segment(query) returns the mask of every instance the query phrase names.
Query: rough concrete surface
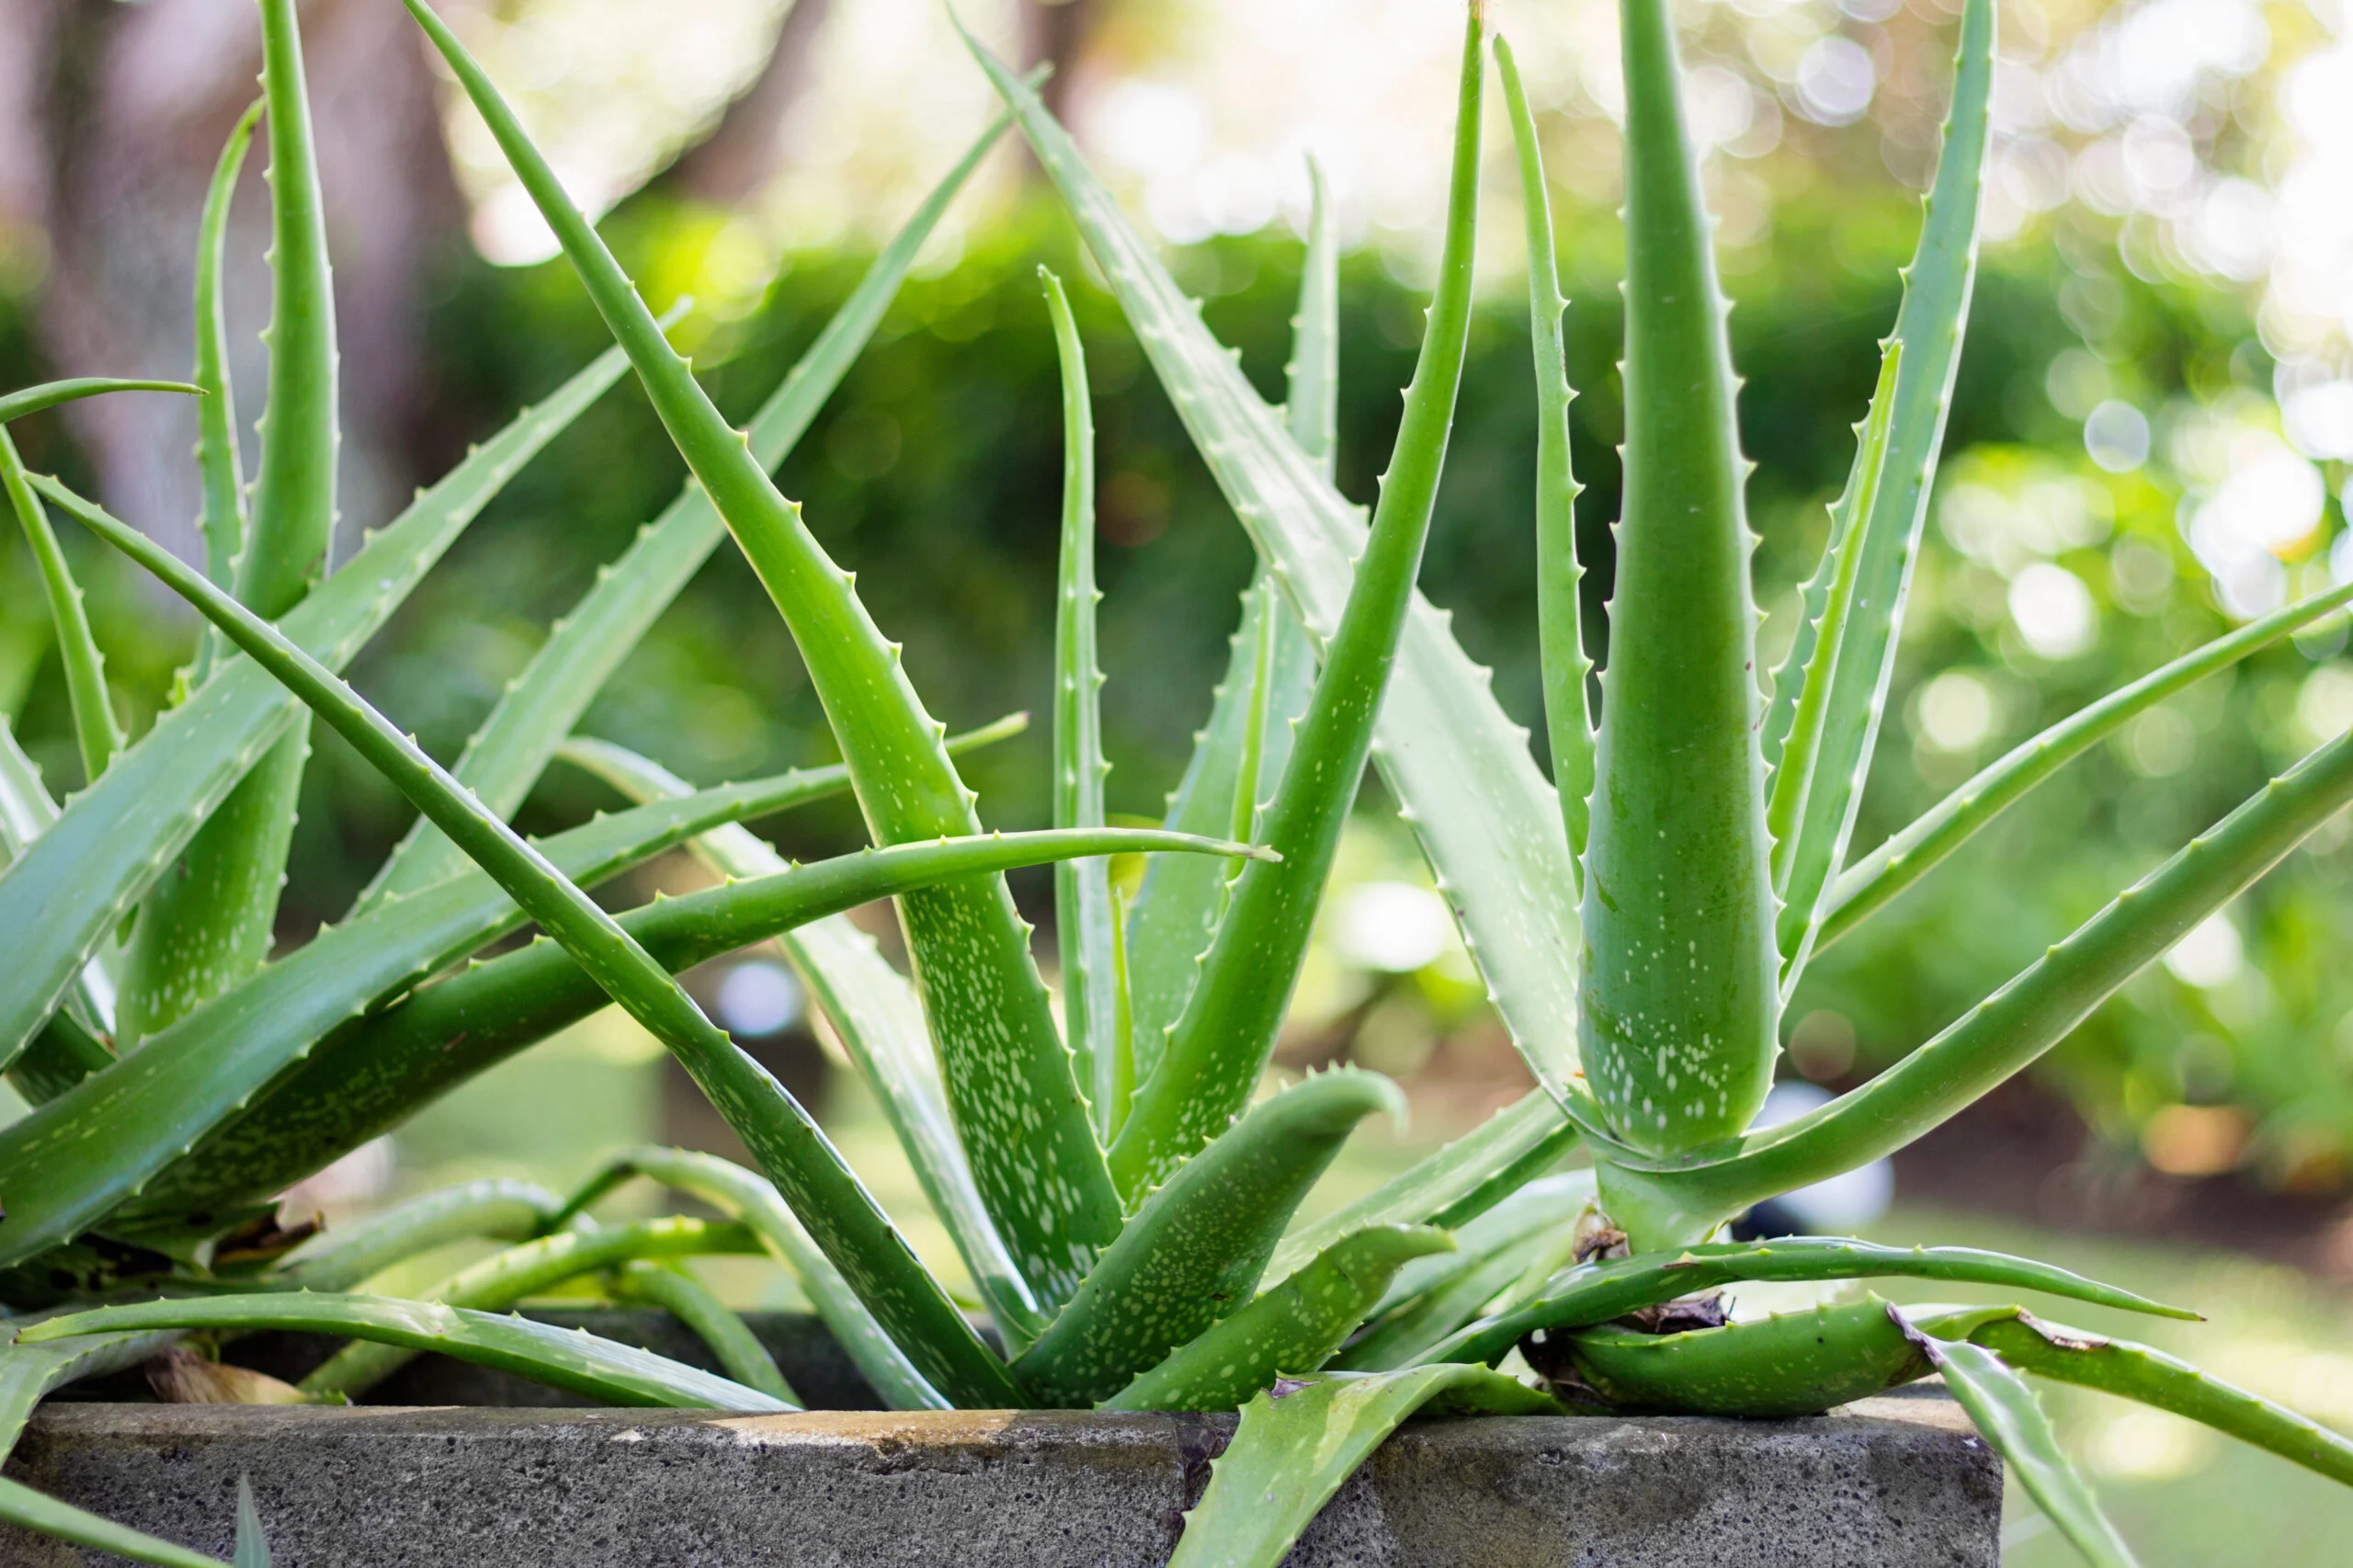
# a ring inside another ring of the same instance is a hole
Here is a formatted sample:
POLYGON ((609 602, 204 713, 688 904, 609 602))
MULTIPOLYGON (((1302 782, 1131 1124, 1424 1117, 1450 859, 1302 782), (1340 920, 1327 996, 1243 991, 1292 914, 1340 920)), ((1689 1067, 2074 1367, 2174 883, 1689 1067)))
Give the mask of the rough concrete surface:
MULTIPOLYGON (((95 1403, 49 1405, 32 1422, 7 1473, 118 1520, 225 1557, 231 1546, 237 1476, 250 1474, 278 1568, 1124 1568, 1164 1563, 1233 1426, 1233 1417, 1031 1412, 816 1413, 771 1417, 653 1411, 146 1406, 95 1403)), ((1946 1400, 1875 1400, 1813 1420, 1492 1418, 1418 1422, 1403 1428, 1333 1500, 1287 1561, 1295 1568, 1997 1568, 2001 1467, 1946 1400)), ((17 1568, 75 1568, 118 1562, 0 1528, 0 1562, 17 1568)))

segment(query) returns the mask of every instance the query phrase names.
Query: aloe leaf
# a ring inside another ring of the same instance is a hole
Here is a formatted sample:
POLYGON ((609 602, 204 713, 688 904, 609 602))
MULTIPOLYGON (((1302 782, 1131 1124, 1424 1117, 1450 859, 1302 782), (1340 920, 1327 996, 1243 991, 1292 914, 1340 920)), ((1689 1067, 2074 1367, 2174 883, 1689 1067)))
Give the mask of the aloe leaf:
POLYGON ((774 1185, 752 1172, 710 1154, 677 1149, 639 1148, 617 1157, 582 1187, 566 1208, 574 1213, 631 1176, 642 1176, 700 1199, 747 1225, 771 1256, 793 1274, 837 1343, 892 1409, 939 1408, 946 1403, 809 1235, 774 1185))
POLYGON ((1369 540, 1279 785, 1266 815, 1265 839, 1284 859, 1244 867, 1194 989, 1150 1078, 1140 1084, 1110 1155, 1113 1176, 1131 1200, 1156 1186, 1245 1105, 1272 1052, 1343 826, 1357 797, 1427 539, 1467 344, 1477 207, 1479 134, 1484 64, 1483 14, 1473 6, 1467 24, 1443 252, 1426 335, 1369 540))
POLYGON ((1564 1395, 1581 1405, 1622 1412, 1771 1418, 1817 1415, 1925 1375, 1930 1368, 1922 1354, 1890 1320, 1885 1302, 1873 1296, 1861 1302, 1833 1304, 1668 1335, 1605 1327, 1531 1334, 1526 1354, 1564 1395))
POLYGON ((680 1267, 634 1259, 624 1264, 615 1274, 614 1290, 620 1299, 637 1301, 666 1310, 711 1350, 726 1377, 788 1404, 803 1405, 765 1346, 738 1314, 727 1308, 710 1290, 680 1267))
POLYGON ((1811 951, 1826 889, 1847 853, 1892 678, 1901 622, 1954 383, 1975 272, 1978 206, 1989 135, 1995 29, 1995 0, 1967 0, 1940 158, 1893 338, 1904 361, 1891 391, 1888 413, 1872 412, 1886 432, 1881 481, 1863 478, 1874 460, 1866 440, 1846 495, 1857 511, 1848 526, 1834 525, 1833 537, 1851 532, 1856 560, 1850 623, 1824 671, 1824 725, 1810 767, 1777 937, 1792 981, 1811 951))
MULTIPOLYGON (((49 1096, 29 1080, 46 1075, 69 1082, 111 1060, 112 1051, 98 1037, 112 1036, 116 993, 112 945, 104 944, 69 985, 65 1008, 55 1014, 28 1047, 28 1055, 44 1058, 40 1063, 22 1059, 10 1072, 11 1082, 35 1104, 49 1096), (85 1045, 74 1035, 90 1036, 85 1045)), ((22 857, 33 841, 57 822, 60 812, 42 780, 40 767, 21 749, 6 717, 0 715, 0 868, 22 857)))
MULTIPOLYGON (((1061 374, 1064 457, 1055 630, 1052 824, 1061 828, 1102 826, 1104 820, 1104 780, 1110 768, 1103 755, 1099 694, 1104 681, 1097 652, 1096 607, 1100 600, 1094 572, 1095 493, 1094 432, 1084 351, 1061 281, 1042 266, 1039 269, 1052 324, 1061 374)), ((1098 1135, 1107 1139, 1124 1113, 1119 1085, 1133 1079, 1127 1040, 1119 1031, 1109 867, 1105 861, 1063 861, 1054 869, 1056 926, 1061 964, 1064 1031, 1078 1084, 1094 1106, 1098 1135)))
POLYGON ((1948 1390, 2047 1517, 2095 1568, 2135 1568, 2137 1560, 2100 1508, 2089 1486, 2061 1448, 2056 1435, 2032 1390, 1995 1352, 1965 1340, 1947 1340, 1915 1327, 1893 1305, 1885 1311, 1943 1377, 1948 1390))
MULTIPOLYGON (((2353 1484, 2353 1442, 2300 1414, 2238 1389, 2157 1349, 2043 1322, 2022 1311, 2012 1316, 1971 1326, 1967 1338, 2018 1370, 2118 1395, 2194 1420, 2346 1484, 2353 1484)), ((1941 1332, 1934 1323, 1921 1323, 1932 1334, 1941 1332)))
MULTIPOLYGON (((482 71, 422 0, 404 0, 474 102, 637 370, 658 414, 787 621, 848 765, 870 830, 881 844, 979 832, 972 797, 938 743, 944 730, 927 715, 900 662, 837 568, 662 336, 631 285, 482 71)), ((1061 1302, 1120 1227, 1120 1207, 1018 914, 1001 878, 984 878, 904 897, 899 907, 958 1125, 992 1217, 1041 1301, 1061 1302)))
MULTIPOLYGON (((1556 895, 1574 877, 1556 798, 1529 755, 1527 732, 1501 712, 1483 671, 1455 644, 1444 615, 1415 596, 1398 644, 1397 659, 1375 733, 1373 758, 1409 820, 1514 1040, 1549 1091, 1574 1101, 1586 1097, 1577 1073, 1574 908, 1556 895)), ((1036 95, 968 37, 968 46, 1020 121, 1041 166, 1057 186, 1204 460, 1313 640, 1328 639, 1337 625, 1366 538, 1362 518, 1282 427, 1171 278, 1152 244, 1136 232, 1036 95)), ((1140 983, 1138 1037, 1150 1040, 1140 983)), ((1129 945, 1142 957, 1135 926, 1129 945)))
POLYGON ((1377 1226, 1353 1233, 1327 1248, 1303 1268, 1213 1325, 1101 1404, 1103 1409, 1231 1411, 1286 1375, 1320 1369, 1381 1296, 1401 1266, 1415 1258, 1452 1250, 1453 1244, 1445 1232, 1421 1227, 1377 1226))
POLYGON ((386 719, 278 631, 132 530, 93 508, 80 518, 188 600, 330 724, 503 886, 521 909, 579 960, 584 970, 675 1055, 819 1233, 822 1245, 936 1386, 956 1399, 995 1404, 1013 1390, 1001 1363, 979 1339, 797 1100, 710 1021, 677 983, 603 910, 497 817, 488 812, 386 719))
POLYGON ((161 1301, 106 1307, 44 1320, 21 1331, 20 1344, 48 1343, 74 1335, 162 1328, 244 1332, 264 1330, 339 1335, 434 1352, 505 1371, 616 1406, 696 1408, 779 1414, 791 1408, 758 1392, 641 1349, 520 1318, 433 1303, 360 1294, 267 1292, 161 1301))
MULTIPOLYGON (((0 875, 0 927, 12 933, 11 962, 0 979, 0 1065, 12 1060, 120 920, 241 775, 277 738, 298 704, 250 661, 232 661, 180 706, 170 710, 93 786, 75 797, 52 828, 0 875)), ((528 410, 417 499, 285 619, 281 630, 330 667, 341 667, 397 608, 423 575, 513 475, 617 380, 627 362, 616 350, 586 368, 536 409, 528 410)), ((43 478, 35 485, 54 499, 72 495, 43 478)))
MULTIPOLYGON (((512 817, 551 757, 620 663, 725 536, 725 527, 699 486, 689 483, 551 630, 549 637, 469 741, 452 772, 500 816, 512 817)), ((1000 116, 978 138, 894 236, 745 428, 752 454, 771 472, 790 454, 874 332, 938 221, 1009 122, 1000 116)), ((428 821, 419 818, 362 893, 356 907, 363 911, 383 898, 430 885, 462 867, 464 858, 428 821)))
MULTIPOLYGON (((483 1311, 502 1312, 572 1279, 600 1272, 634 1259, 760 1251, 760 1243, 745 1226, 682 1217, 670 1217, 607 1228, 570 1229, 530 1240, 482 1259, 418 1293, 418 1300, 483 1311)), ((355 1399, 415 1358, 415 1350, 381 1342, 361 1341, 346 1346, 301 1380, 301 1391, 317 1399, 340 1395, 355 1399)))
MULTIPOLYGON (((195 382, 205 393, 199 410, 198 460, 203 493, 202 532, 206 544, 206 574, 218 585, 233 583, 237 557, 244 549, 248 520, 241 452, 235 428, 236 409, 230 367, 231 352, 225 300, 221 289, 230 204, 264 103, 258 99, 236 122, 220 153, 202 212, 196 263, 194 312, 196 330, 195 382)), ((198 665, 199 681, 226 653, 226 643, 217 633, 209 633, 198 665)))
POLYGON ((1627 246, 1624 477, 1608 663, 1596 751, 1596 812, 1585 854, 1579 994, 1586 1074, 1612 1131, 1641 1149, 1678 1149, 1745 1129, 1765 1097, 1777 1049, 1778 983, 1761 763, 1757 753, 1751 553, 1728 344, 1696 160, 1681 109, 1677 47, 1665 0, 1622 0, 1627 246))
POLYGON ((2225 668, 2353 601, 2351 583, 2291 604, 2192 651, 2085 708, 2004 755, 1838 876, 1829 894, 1816 946, 1818 951, 1847 934, 2062 767, 2137 716, 2206 676, 2225 668))
POLYGON ((82 591, 74 580, 42 507, 30 488, 25 466, 5 427, 0 427, 0 482, 25 533, 48 599, 85 779, 97 780, 125 744, 125 736, 110 703, 103 660, 89 624, 82 591))
POLYGON ((165 1568, 224 1568, 222 1561, 120 1525, 62 1502, 14 1480, 0 1477, 0 1520, 51 1538, 139 1562, 155 1564, 165 1568))
POLYGON ((1212 1465, 1211 1478, 1200 1502, 1188 1514, 1169 1568, 1274 1568, 1321 1508, 1390 1433, 1416 1412, 1434 1407, 1452 1414, 1556 1415, 1558 1403, 1510 1379, 1474 1365, 1440 1365, 1380 1375, 1336 1373, 1280 1384, 1245 1405, 1233 1439, 1212 1465))
POLYGON ((271 1556, 248 1478, 241 1473, 239 1478, 237 1520, 234 1551, 234 1568, 271 1568, 271 1556))
POLYGON ((1256 1106, 1149 1195, 1064 1310, 1014 1366, 1030 1391, 1058 1405, 1087 1405, 1106 1398, 1252 1298, 1288 1220, 1357 1125, 1372 1113, 1402 1114, 1404 1099, 1392 1083, 1375 1074, 1341 1068, 1308 1079, 1256 1106))
POLYGON ((76 378, 57 381, 0 395, 0 425, 73 401, 115 392, 138 391, 169 392, 201 396, 205 389, 192 384, 165 381, 130 380, 112 378, 76 378))
POLYGON ((273 1272, 273 1280, 291 1288, 331 1290, 353 1290, 394 1264, 457 1240, 484 1238, 513 1242, 525 1240, 545 1229, 563 1206, 557 1195, 538 1185, 506 1178, 486 1178, 418 1196, 348 1225, 324 1232, 300 1245, 273 1272))
MULTIPOLYGON (((20 1196, 0 1237, 0 1265, 20 1228, 33 1247, 73 1234, 112 1210, 166 1223, 267 1199, 401 1121, 437 1096, 607 1005, 606 992, 558 944, 543 942, 465 969, 392 1005, 325 1030, 313 1015, 246 1014, 275 969, 182 1026, 205 1032, 171 1051, 145 1051, 0 1133, 0 1183, 20 1196), (122 1147, 120 1128, 141 1128, 136 1146, 122 1147), (171 1161, 141 1189, 142 1173, 171 1161)), ((815 920, 943 880, 1050 862, 1057 857, 1181 849, 1223 856, 1237 846, 1144 829, 997 835, 871 850, 629 911, 620 925, 674 972, 815 920)), ((311 1006, 317 998, 277 996, 276 1006, 311 1006)), ((335 995, 347 995, 348 981, 336 978, 335 995)))
POLYGON ((1498 1111, 1478 1128, 1425 1157, 1374 1191, 1286 1237, 1268 1266, 1269 1278, 1281 1278, 1350 1232, 1376 1224, 1429 1224, 1450 1230, 1464 1224, 1557 1163, 1574 1142, 1576 1133, 1550 1096, 1539 1089, 1498 1111))
POLYGON ((1579 1266, 1556 1277, 1538 1298, 1515 1310, 1469 1324, 1433 1353, 1448 1359, 1495 1360, 1530 1332, 1572 1330, 1608 1322, 1643 1307, 1741 1281, 1817 1281, 1894 1277, 1966 1281, 2025 1289, 2155 1316, 2194 1320, 2199 1315, 2038 1262, 1978 1249, 1956 1247, 1899 1247, 1842 1238, 1797 1237, 1754 1244, 1718 1244, 1579 1266))
POLYGON ((1579 587, 1585 571, 1576 555, 1574 502, 1582 488, 1573 475, 1568 412, 1574 394, 1567 382, 1562 324, 1567 302, 1561 290, 1552 210, 1538 132, 1508 42, 1498 36, 1494 50, 1516 142, 1527 233, 1530 331, 1538 405, 1536 511, 1540 637, 1546 721, 1554 776, 1572 858, 1571 896, 1579 894, 1594 774, 1594 742, 1587 694, 1592 662, 1584 651, 1579 587))
POLYGON ((1756 1200, 1858 1167, 1914 1142, 2016 1074, 2064 1037, 2114 991, 2254 881, 2353 798, 2353 734, 2316 750, 2145 877, 1938 1036, 1864 1085, 1791 1122, 1666 1161, 1614 1147, 1603 1152, 1603 1188, 1614 1218, 1646 1210, 1678 1227, 1726 1218, 1756 1200))
POLYGON ((1312 153, 1306 159, 1311 196, 1309 222, 1290 358, 1287 367, 1286 426, 1299 449, 1329 481, 1337 457, 1338 242, 1323 170, 1312 153))
MULTIPOLYGON (((847 916, 834 915, 781 932, 776 938, 883 1109, 935 1212, 945 1225, 1011 1354, 1027 1347, 1046 1322, 989 1218, 955 1132, 919 1003, 912 987, 847 916)), ((692 787, 650 760, 607 743, 574 740, 558 754, 594 773, 631 799, 642 801, 686 795, 692 787)), ((742 880, 778 874, 788 868, 772 847, 741 826, 724 826, 695 837, 690 849, 722 877, 742 880)), ((1026 715, 949 741, 950 751, 1017 731, 1026 715)))
MULTIPOLYGON (((327 571, 335 521, 336 347, 324 217, 294 0, 262 0, 263 85, 270 156, 272 312, 268 333, 269 369, 250 525, 233 574, 236 597, 270 621, 286 615, 327 571)), ((262 964, 270 949, 309 745, 309 722, 300 716, 216 808, 149 894, 131 936, 123 974, 118 1036, 124 1051, 242 981, 262 964)))

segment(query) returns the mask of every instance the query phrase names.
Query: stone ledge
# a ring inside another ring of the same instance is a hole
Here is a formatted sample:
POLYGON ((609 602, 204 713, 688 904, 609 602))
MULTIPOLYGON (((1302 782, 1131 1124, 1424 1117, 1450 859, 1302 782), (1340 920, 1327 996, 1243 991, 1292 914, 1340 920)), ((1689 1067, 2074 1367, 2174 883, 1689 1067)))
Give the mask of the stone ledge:
MULTIPOLYGON (((1232 1416, 1051 1412, 817 1413, 770 1417, 665 1411, 173 1406, 86 1403, 48 1405, 33 1419, 7 1472, 84 1508, 226 1557, 238 1474, 250 1474, 280 1568, 1140 1568, 1163 1563, 1233 1426, 1232 1416)), ((1379 1563, 1386 1568, 1997 1568, 2001 1466, 1946 1400, 1874 1400, 1810 1420, 1494 1418, 1415 1422, 1400 1431, 1336 1497, 1288 1560, 1296 1568, 1379 1563)), ((80 1568, 103 1560, 0 1528, 0 1562, 27 1568, 80 1568)))

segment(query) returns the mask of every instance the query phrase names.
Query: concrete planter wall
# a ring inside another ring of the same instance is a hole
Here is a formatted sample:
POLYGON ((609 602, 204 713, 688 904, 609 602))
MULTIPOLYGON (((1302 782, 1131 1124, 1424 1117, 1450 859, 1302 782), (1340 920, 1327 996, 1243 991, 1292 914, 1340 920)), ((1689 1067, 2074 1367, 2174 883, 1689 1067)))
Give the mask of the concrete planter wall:
MULTIPOLYGON (((8 1467, 10 1474, 127 1524, 226 1555, 238 1474, 251 1476, 281 1568, 628 1568, 840 1564, 845 1568, 1122 1568, 1164 1563, 1233 1426, 1233 1417, 1040 1412, 818 1412, 784 1417, 542 1408, 273 1408, 56 1403, 40 1413, 8 1467)), ((1935 1397, 1874 1400, 1818 1419, 1768 1424, 1693 1419, 1476 1419, 1414 1423, 1392 1438, 1341 1492, 1293 1552, 1290 1562, 1523 1568, 1729 1568, 1820 1564, 1997 1568, 2001 1468, 1949 1401, 1935 1397)), ((84 1553, 0 1530, 0 1562, 30 1568, 83 1568, 84 1553)), ((794 1319, 760 1324, 770 1336, 813 1343, 794 1319)), ((812 1373, 829 1346, 803 1355, 812 1373)))

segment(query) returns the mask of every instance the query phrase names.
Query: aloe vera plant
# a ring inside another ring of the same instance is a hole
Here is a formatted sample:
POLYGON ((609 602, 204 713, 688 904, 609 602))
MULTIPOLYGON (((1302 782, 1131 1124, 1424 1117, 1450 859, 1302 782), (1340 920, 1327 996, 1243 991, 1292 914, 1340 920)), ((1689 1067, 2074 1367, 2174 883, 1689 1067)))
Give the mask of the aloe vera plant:
MULTIPOLYGON (((1402 425, 1369 520, 1333 486, 1336 256, 1319 176, 1285 409, 1260 400, 1023 78, 972 44, 1006 110, 920 210, 746 432, 729 427, 484 74, 423 0, 404 0, 538 204, 619 346, 318 582, 332 510, 333 332, 292 6, 267 0, 265 89, 280 263, 262 483, 239 495, 216 282, 220 211, 254 119, 232 137, 204 224, 199 294, 207 569, 186 567, 56 481, 0 462, 28 529, 69 517, 159 576, 214 629, 182 703, 126 749, 102 702, 75 702, 94 784, 60 810, 11 744, 0 749, 0 916, 32 935, 0 991, 11 1078, 37 1108, 0 1134, 0 1299, 27 1317, 0 1357, 0 1449, 58 1382, 263 1327, 310 1327, 354 1340, 299 1395, 359 1392, 407 1353, 438 1348, 620 1403, 780 1411, 797 1401, 753 1336, 679 1260, 712 1251, 757 1252, 789 1270, 875 1389, 900 1408, 1012 1404, 1242 1413, 1176 1561, 1272 1565, 1361 1460, 1414 1412, 1807 1414, 1936 1371, 2038 1501, 2095 1562, 2129 1562, 2020 1374, 2091 1386, 2188 1415, 2345 1481, 2353 1443, 2145 1347, 2055 1327, 2017 1307, 1897 1310, 1871 1297, 1728 1322, 1720 1296, 1749 1282, 1953 1279, 2179 1319, 2195 1315, 2026 1258, 1824 1237, 1731 1244, 1718 1229, 1756 1201, 1880 1158, 2010 1076, 2353 798, 2353 736, 2309 756, 1890 1073, 1796 1123, 1749 1130, 1774 1071, 1784 1004, 1809 961, 2084 749, 2165 697, 2353 600, 2342 588, 2260 619, 2125 688, 1999 761, 1875 851, 1850 853, 1971 297, 1994 54, 1993 0, 1966 0, 1942 161, 1849 478, 1788 661, 1760 682, 1733 370, 1665 0, 1622 0, 1628 208, 1626 490, 1597 722, 1581 614, 1556 242, 1535 121, 1507 47, 1469 6, 1439 267, 1402 425), (1086 345, 1051 273, 1040 317, 1063 376, 1063 490, 1051 715, 1054 829, 986 835, 954 757, 1008 727, 950 742, 815 530, 769 477, 872 331, 940 211, 1006 123, 1025 135, 1259 555, 1223 682, 1160 830, 1106 825, 1086 345), (1293 1220, 1345 1139, 1403 1100, 1379 1075, 1340 1069, 1263 1092, 1319 896, 1368 761, 1383 770, 1540 1089, 1368 1196, 1307 1225, 1293 1220), (696 482, 602 577, 446 771, 335 673, 492 494, 626 367, 636 373, 696 482), (497 1183, 427 1195, 345 1232, 260 1242, 274 1195, 480 1071, 613 1001, 678 1057, 751 1149, 757 1171, 682 1150, 630 1150, 567 1197, 497 1183), (1490 56, 1518 153, 1539 433, 1534 539, 1550 778, 1415 584, 1465 354, 1490 56), (619 660, 724 535, 732 537, 791 631, 841 750, 839 766, 710 790, 573 728, 619 660), (803 1108, 703 1016, 672 974, 768 938, 779 943, 884 1110, 995 1332, 979 1334, 803 1108), (312 718, 338 730, 421 813, 346 921, 273 963, 249 951, 283 863, 282 805, 312 718), (727 1376, 494 1314, 537 1291, 585 1280, 688 1323, 727 1376), (832 791, 856 797, 875 847, 796 868, 740 824, 832 791), (506 824, 558 757, 615 786, 629 808, 534 843, 506 824), (721 885, 609 916, 582 889, 683 844, 721 885), (1059 1021, 1002 873, 1051 861, 1061 965, 1059 1021), (385 1268, 457 1236, 504 1245, 409 1302, 364 1291, 385 1268), (597 1224, 592 1207, 634 1177, 688 1194, 724 1216, 597 1224), (903 977, 842 913, 894 898, 915 973, 903 977), (127 1022, 111 1005, 116 927, 135 905, 127 1022), (1106 856, 1157 852, 1131 902, 1116 894, 1106 856), (545 934, 529 948, 468 961, 528 919, 545 934)), ((7 1483, 0 1517, 157 1563, 203 1560, 7 1483)), ((56 387, 0 398, 0 420, 73 393, 56 387)))

